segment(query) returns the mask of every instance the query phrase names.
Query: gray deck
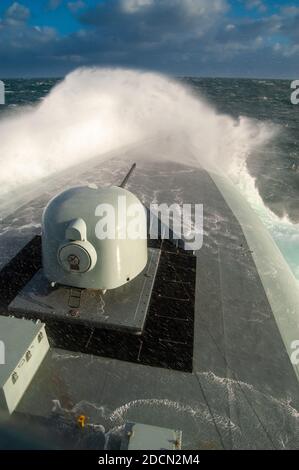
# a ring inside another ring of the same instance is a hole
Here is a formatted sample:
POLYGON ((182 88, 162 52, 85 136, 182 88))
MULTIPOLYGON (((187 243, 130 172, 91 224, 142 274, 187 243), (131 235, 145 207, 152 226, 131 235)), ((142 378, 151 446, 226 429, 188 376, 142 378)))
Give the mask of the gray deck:
MULTIPOLYGON (((103 426, 106 431, 115 429, 128 421, 181 430, 183 434, 183 449, 299 449, 299 391, 298 382, 262 284, 241 226, 207 172, 199 168, 169 163, 148 163, 140 160, 128 188, 136 193, 147 205, 154 200, 158 202, 193 202, 204 204, 204 244, 197 254, 197 276, 194 349, 194 369, 192 374, 184 373, 58 350, 51 350, 18 408, 19 413, 52 418, 56 413, 75 421, 81 413, 87 416, 89 426, 103 426)), ((89 171, 79 182, 94 181, 94 174, 98 174, 95 182, 116 183, 132 161, 143 151, 138 148, 89 171), (103 166, 106 174, 101 173, 103 166)), ((0 238, 1 254, 3 253, 4 240, 11 240, 15 233, 22 234, 22 225, 28 227, 28 215, 33 228, 37 226, 42 207, 50 192, 34 202, 38 207, 30 210, 31 205, 3 221, 6 227, 5 236, 0 238)), ((57 179, 51 191, 57 191, 57 179)), ((16 426, 20 415, 13 418, 16 426)), ((182 161, 187 157, 183 153, 182 161)))

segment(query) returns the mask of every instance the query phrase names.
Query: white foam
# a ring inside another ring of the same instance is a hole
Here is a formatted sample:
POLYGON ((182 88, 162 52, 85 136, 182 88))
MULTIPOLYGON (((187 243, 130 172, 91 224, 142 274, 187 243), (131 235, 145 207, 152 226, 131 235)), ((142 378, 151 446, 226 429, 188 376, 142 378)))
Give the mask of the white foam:
MULTIPOLYGON (((95 69, 79 69, 66 77, 61 83, 57 85, 41 103, 1 120, 0 127, 1 157, 0 194, 17 187, 24 182, 32 182, 90 158, 130 143, 149 137, 175 135, 179 141, 194 145, 197 150, 197 158, 206 164, 215 164, 229 173, 234 161, 244 157, 257 146, 263 144, 270 136, 271 132, 267 126, 243 117, 236 121, 227 116, 217 114, 215 110, 202 99, 193 95, 191 91, 180 83, 166 77, 154 73, 115 69, 95 69)), ((174 145, 169 156, 165 151, 165 158, 182 161, 182 154, 176 150, 174 145)))

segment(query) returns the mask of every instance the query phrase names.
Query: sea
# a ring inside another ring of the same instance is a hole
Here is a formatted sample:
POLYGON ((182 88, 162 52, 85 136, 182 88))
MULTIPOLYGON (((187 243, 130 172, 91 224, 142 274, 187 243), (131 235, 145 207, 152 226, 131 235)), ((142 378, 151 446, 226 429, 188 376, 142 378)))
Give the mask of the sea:
MULTIPOLYGON (((249 118, 256 122, 263 122, 270 126, 275 126, 278 131, 270 141, 246 160, 246 170, 250 176, 259 195, 260 201, 247 188, 240 185, 240 189, 268 228, 296 277, 299 281, 299 106, 291 103, 291 80, 214 78, 180 77, 178 81, 192 90, 194 94, 204 98, 220 114, 230 116, 237 121, 241 116, 249 118)), ((25 108, 38 106, 50 92, 63 79, 5 79, 6 95, 6 104, 0 107, 0 120, 16 115, 25 108)))

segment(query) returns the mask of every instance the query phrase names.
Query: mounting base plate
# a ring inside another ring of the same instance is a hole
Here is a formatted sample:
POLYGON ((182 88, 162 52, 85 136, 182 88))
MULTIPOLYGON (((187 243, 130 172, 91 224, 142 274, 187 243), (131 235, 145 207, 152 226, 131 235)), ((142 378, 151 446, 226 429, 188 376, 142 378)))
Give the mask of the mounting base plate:
POLYGON ((37 318, 44 319, 51 318, 75 322, 98 328, 127 330, 132 333, 141 333, 143 329, 159 262, 160 254, 160 249, 149 248, 148 263, 143 272, 129 283, 117 289, 108 291, 103 295, 102 291, 90 290, 83 290, 60 286, 52 288, 40 269, 31 280, 9 305, 9 311, 21 313, 33 313, 37 318))

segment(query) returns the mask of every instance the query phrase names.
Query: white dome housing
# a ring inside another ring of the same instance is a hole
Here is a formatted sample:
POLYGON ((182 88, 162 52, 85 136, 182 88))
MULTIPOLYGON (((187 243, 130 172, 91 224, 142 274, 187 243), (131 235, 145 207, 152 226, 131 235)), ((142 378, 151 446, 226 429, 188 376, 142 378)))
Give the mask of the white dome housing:
POLYGON ((137 276, 145 267, 147 263, 146 211, 144 207, 135 195, 125 189, 118 187, 111 187, 100 189, 89 187, 76 187, 65 191, 54 197, 48 204, 44 211, 42 225, 42 250, 44 274, 49 281, 64 285, 81 288, 108 290, 122 286, 137 276))

